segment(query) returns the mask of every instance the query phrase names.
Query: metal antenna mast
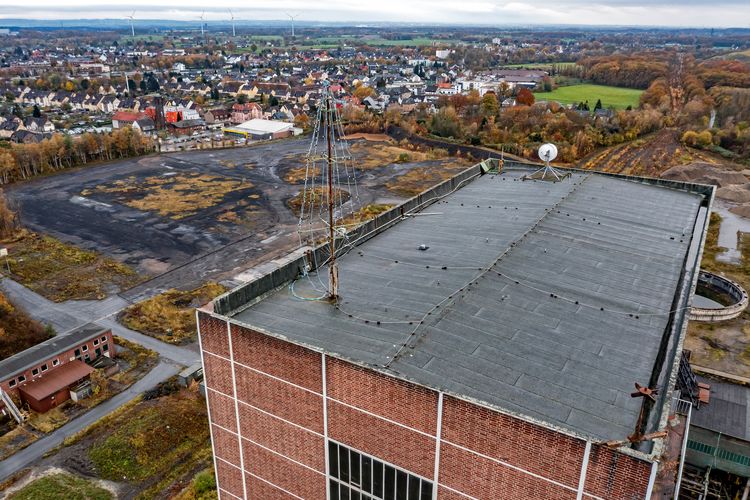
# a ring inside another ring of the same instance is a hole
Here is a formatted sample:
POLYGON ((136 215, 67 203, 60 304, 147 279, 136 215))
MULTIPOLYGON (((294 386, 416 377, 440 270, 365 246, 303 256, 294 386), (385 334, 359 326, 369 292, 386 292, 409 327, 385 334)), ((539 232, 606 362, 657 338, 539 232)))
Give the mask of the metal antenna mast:
POLYGON ((333 150, 333 124, 334 120, 332 102, 332 98, 327 85, 325 101, 326 105, 325 114, 325 128, 327 147, 327 154, 326 158, 327 166, 327 192, 328 214, 330 259, 329 262, 329 291, 328 296, 330 300, 336 300, 338 293, 338 272, 336 262, 335 247, 334 208, 333 165, 334 161, 333 150))
POLYGON ((335 302, 339 297, 340 286, 337 263, 337 253, 352 245, 347 231, 347 227, 356 227, 359 223, 359 210, 361 206, 352 154, 346 141, 344 129, 331 85, 326 81, 322 85, 308 151, 304 159, 305 180, 304 187, 293 200, 293 205, 299 207, 298 231, 300 247, 325 248, 323 261, 317 260, 321 257, 316 250, 308 253, 310 273, 305 272, 308 283, 317 295, 306 300, 327 300, 335 302), (327 265, 327 281, 321 272, 327 265))

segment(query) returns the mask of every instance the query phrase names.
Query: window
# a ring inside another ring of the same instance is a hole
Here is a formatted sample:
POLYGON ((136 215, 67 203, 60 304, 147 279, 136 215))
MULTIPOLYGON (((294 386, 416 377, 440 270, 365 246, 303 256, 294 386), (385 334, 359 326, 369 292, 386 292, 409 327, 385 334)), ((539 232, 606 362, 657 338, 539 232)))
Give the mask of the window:
POLYGON ((79 357, 81 354, 81 353, 80 349, 75 349, 74 353, 75 357, 79 357))
POLYGON ((85 354, 84 358, 86 361, 90 360, 90 356, 89 354, 85 354))
POLYGON ((99 341, 98 339, 94 339, 93 344, 94 346, 98 346, 99 345, 99 341))
POLYGON ((14 387, 16 385, 16 381, 15 379, 11 379, 9 383, 9 387, 14 387))
POLYGON ((107 341, 107 337, 106 336, 102 336, 101 338, 101 342, 104 343, 108 342, 107 341))
POLYGON ((20 375, 18 378, 18 382, 21 383, 25 381, 26 379, 27 378, 23 375, 20 375))
POLYGON ((329 440, 329 477, 331 498, 339 500, 430 500, 432 496, 433 485, 431 481, 419 477, 408 472, 335 442, 329 440))
POLYGON ((88 345, 84 344, 81 348, 83 352, 89 351, 88 350, 88 345))
POLYGON ((104 346, 102 347, 104 352, 107 352, 109 350, 108 345, 104 344, 106 345, 102 345, 104 346))
POLYGON ((35 376, 39 374, 39 370, 38 368, 34 368, 33 370, 32 368, 32 376, 35 376))
POLYGON ((48 365, 46 363, 41 366, 41 371, 43 372, 48 370, 48 365))
POLYGON ((53 360, 53 363, 52 361, 53 366, 57 366, 59 364, 59 360, 57 358, 53 360))

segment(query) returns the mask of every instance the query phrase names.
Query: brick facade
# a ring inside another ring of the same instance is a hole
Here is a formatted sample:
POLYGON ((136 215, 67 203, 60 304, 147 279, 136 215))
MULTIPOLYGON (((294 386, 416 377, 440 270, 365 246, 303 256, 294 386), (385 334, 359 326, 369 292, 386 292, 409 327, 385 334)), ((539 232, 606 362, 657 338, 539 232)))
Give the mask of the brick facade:
POLYGON ((220 498, 289 499, 287 498, 326 499, 326 437, 435 483, 440 499, 576 499, 586 450, 590 449, 582 498, 641 499, 646 495, 652 464, 624 454, 491 409, 422 387, 232 324, 199 312, 199 322, 220 498), (439 438, 439 461, 436 453, 439 438), (235 386, 238 399, 233 398, 235 386), (438 477, 435 481, 436 460, 438 477))

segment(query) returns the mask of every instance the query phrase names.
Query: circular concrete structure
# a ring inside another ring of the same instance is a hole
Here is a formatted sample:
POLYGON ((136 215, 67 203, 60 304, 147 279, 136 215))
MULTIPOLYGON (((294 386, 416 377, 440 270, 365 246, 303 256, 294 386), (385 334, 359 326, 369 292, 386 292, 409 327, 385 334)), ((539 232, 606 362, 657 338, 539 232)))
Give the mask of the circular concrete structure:
POLYGON ((720 322, 736 318, 742 314, 748 304, 748 297, 747 293, 738 283, 718 275, 704 271, 700 271, 698 281, 698 288, 704 288, 724 297, 731 303, 720 308, 713 308, 691 307, 689 319, 694 321, 709 322, 720 322))

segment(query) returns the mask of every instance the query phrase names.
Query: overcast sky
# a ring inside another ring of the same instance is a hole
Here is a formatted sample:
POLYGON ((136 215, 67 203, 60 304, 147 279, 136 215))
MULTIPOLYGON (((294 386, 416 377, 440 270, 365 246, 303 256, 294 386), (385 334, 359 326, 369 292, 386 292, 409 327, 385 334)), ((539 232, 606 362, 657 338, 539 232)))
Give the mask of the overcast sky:
POLYGON ((379 21, 437 23, 504 24, 587 24, 711 27, 739 27, 750 28, 750 0, 594 0, 376 0, 327 0, 323 1, 297 0, 181 0, 177 1, 155 0, 128 0, 111 4, 88 0, 30 0, 23 2, 16 0, 0 0, 0 18, 59 19, 123 18, 135 10, 135 18, 197 21, 204 8, 206 21, 226 21, 229 17, 227 9, 231 8, 238 20, 278 20, 284 18, 286 12, 301 13, 299 21, 349 21, 360 24, 379 21))

